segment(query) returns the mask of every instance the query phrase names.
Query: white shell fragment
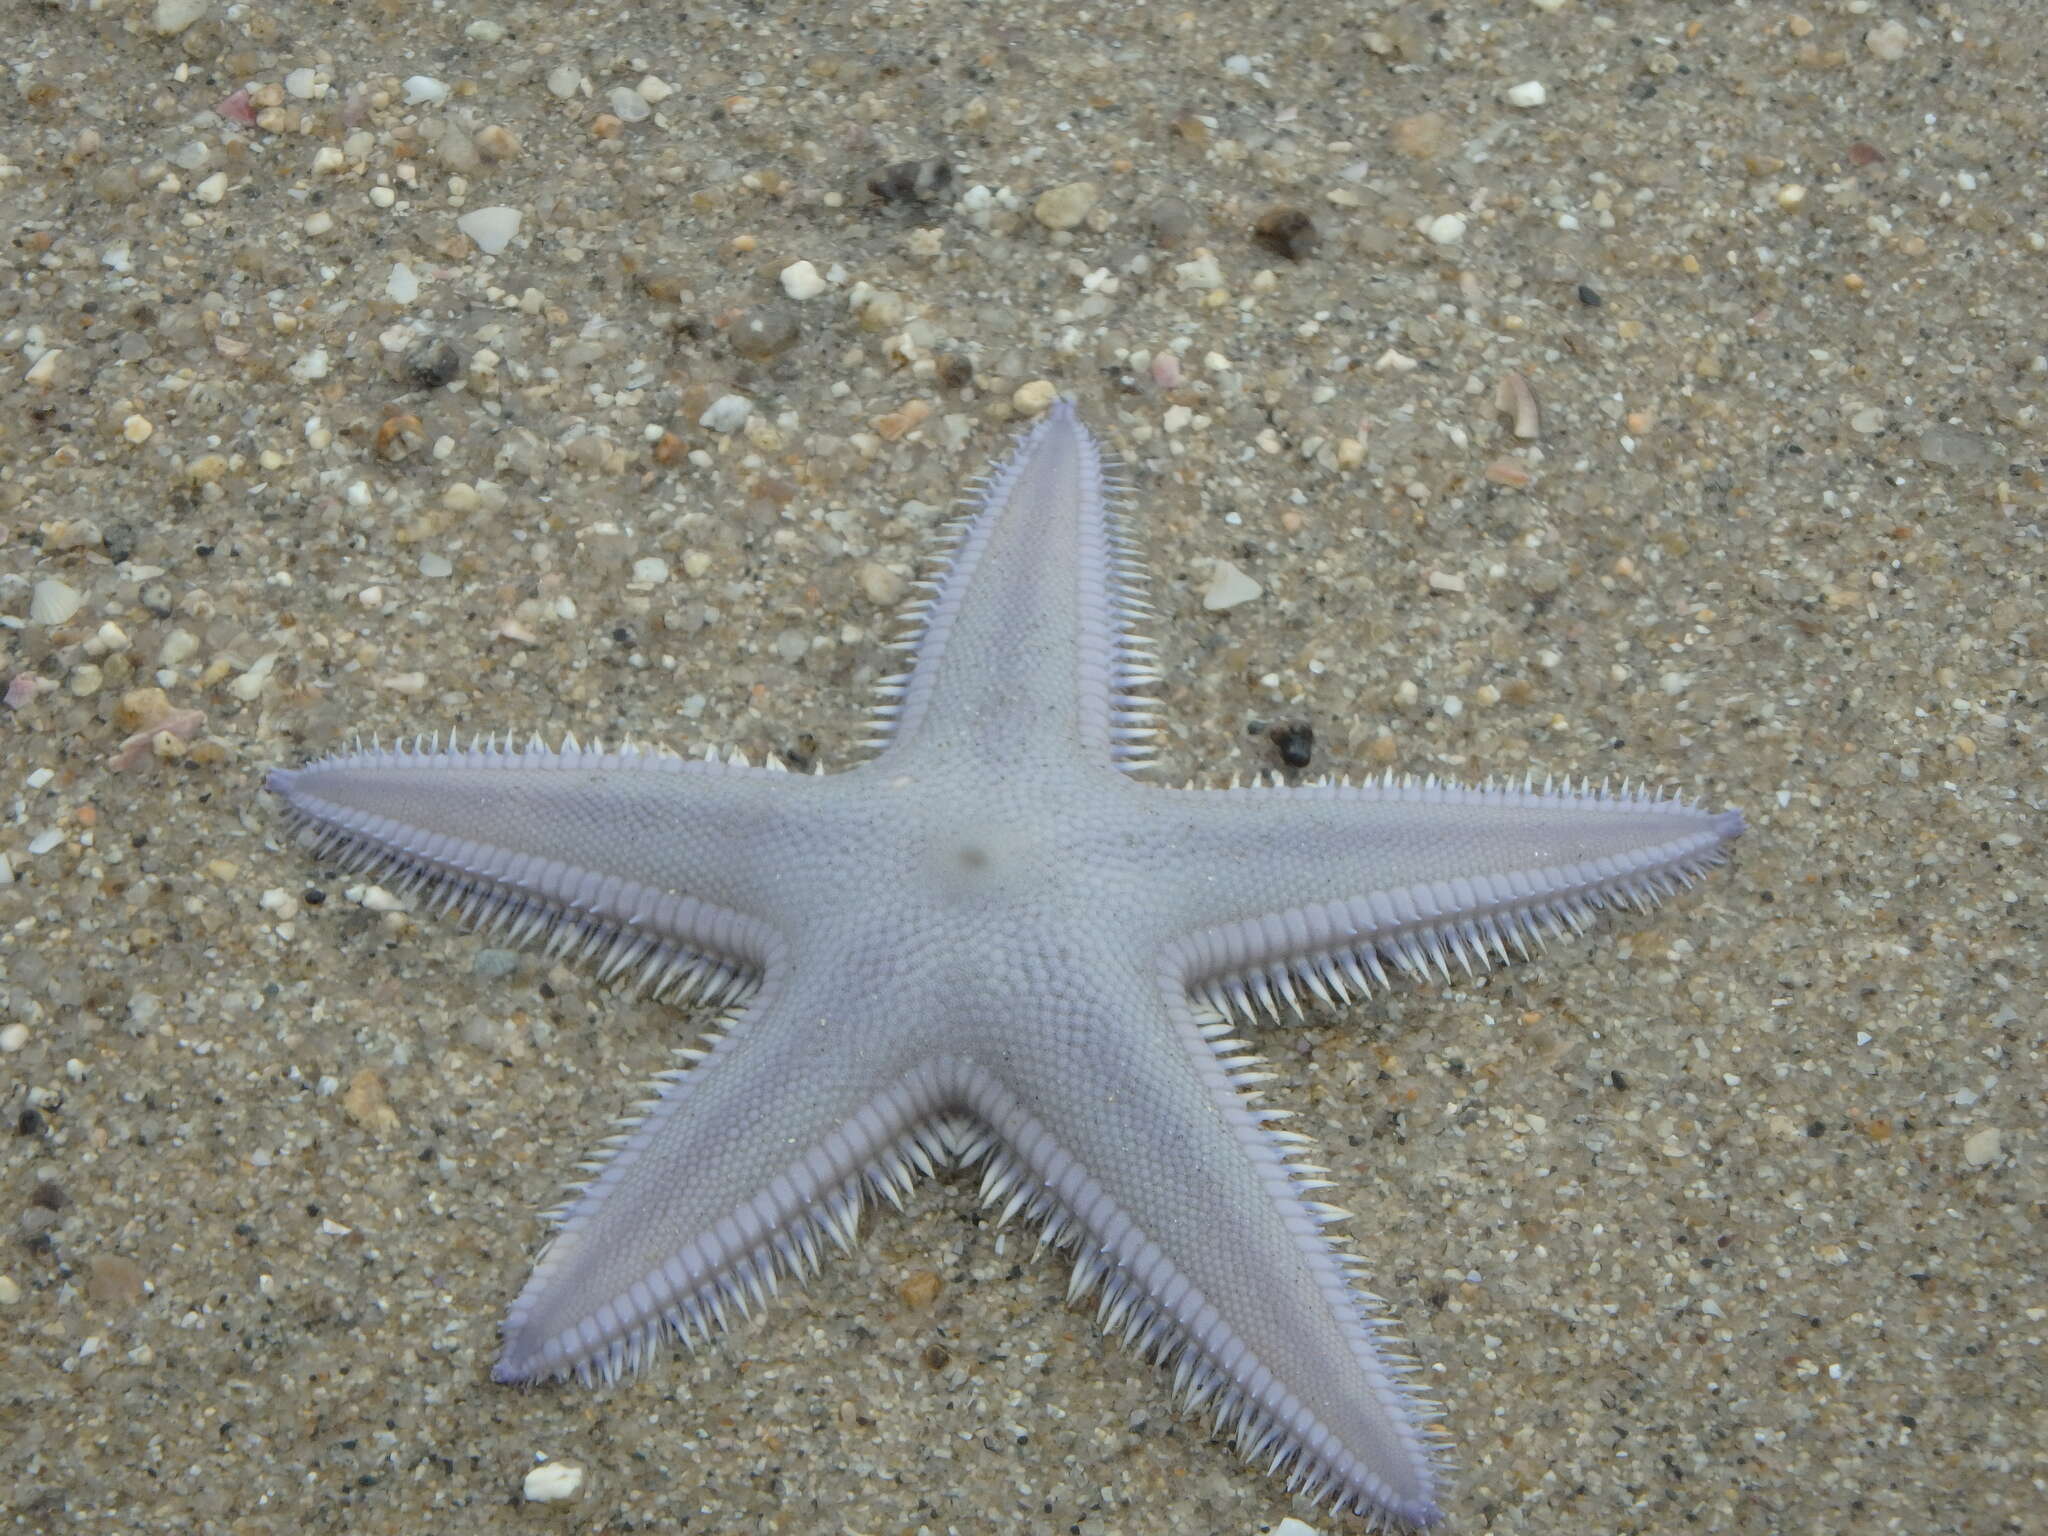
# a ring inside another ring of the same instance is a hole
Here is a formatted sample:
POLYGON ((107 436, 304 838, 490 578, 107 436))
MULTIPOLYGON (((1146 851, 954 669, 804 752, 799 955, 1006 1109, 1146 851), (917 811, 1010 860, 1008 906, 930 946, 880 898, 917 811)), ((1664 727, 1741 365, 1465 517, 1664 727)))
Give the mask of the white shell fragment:
POLYGON ((522 217, 518 209, 499 205, 474 209, 458 218, 456 227, 486 255, 500 254, 519 233, 522 217))

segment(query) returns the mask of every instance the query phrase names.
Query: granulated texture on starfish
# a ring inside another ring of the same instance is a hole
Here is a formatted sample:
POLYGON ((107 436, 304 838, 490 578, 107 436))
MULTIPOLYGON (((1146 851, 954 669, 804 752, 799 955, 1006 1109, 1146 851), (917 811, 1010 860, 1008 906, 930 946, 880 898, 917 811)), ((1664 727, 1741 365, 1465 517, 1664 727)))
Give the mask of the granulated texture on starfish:
POLYGON ((980 1162, 983 1198, 1077 1249, 1071 1292, 1098 1295, 1101 1324, 1172 1371, 1175 1394, 1292 1486, 1367 1518, 1426 1524, 1438 1519, 1439 1438, 1376 1300, 1360 1288, 1301 1140, 1256 1100, 1257 1063, 1233 1030, 1256 1016, 1360 998, 1390 977, 1484 967, 1611 904, 1643 906, 1720 859, 1742 819, 1643 793, 1411 781, 1174 790, 1133 777, 1150 750, 1145 582, 1094 440, 1065 402, 1021 440, 950 534, 941 572, 914 613, 907 671, 886 685, 874 758, 849 772, 813 777, 648 751, 431 744, 351 751, 269 780, 321 850, 431 887, 464 918, 592 957, 604 975, 723 1007, 715 1033, 659 1089, 573 1197, 505 1325, 498 1380, 612 1376, 645 1363, 666 1335, 701 1339, 855 1238, 861 1209, 948 1161, 980 1162))

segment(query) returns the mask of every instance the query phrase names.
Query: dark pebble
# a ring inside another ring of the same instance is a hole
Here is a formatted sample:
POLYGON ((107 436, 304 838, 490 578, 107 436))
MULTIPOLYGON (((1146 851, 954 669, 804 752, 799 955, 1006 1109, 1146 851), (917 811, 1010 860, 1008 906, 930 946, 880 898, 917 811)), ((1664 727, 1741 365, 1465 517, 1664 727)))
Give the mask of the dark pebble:
POLYGON ((445 338, 429 336, 418 339, 404 354, 402 364, 406 377, 416 389, 429 390, 443 387, 461 376, 464 368, 464 359, 459 349, 445 338))
POLYGON ((1253 229, 1254 238, 1263 246, 1290 261, 1299 262, 1314 251, 1321 238, 1309 214, 1297 208, 1281 206, 1270 210, 1258 220, 1253 229))
POLYGON ((886 202, 924 203, 943 198, 951 187, 954 173, 949 161, 934 158, 893 163, 869 178, 867 185, 872 194, 886 202))
POLYGON ((789 349, 798 339, 800 325, 791 307, 778 305, 767 305, 748 310, 732 323, 727 332, 728 341, 734 351, 742 357, 758 361, 770 359, 789 349))

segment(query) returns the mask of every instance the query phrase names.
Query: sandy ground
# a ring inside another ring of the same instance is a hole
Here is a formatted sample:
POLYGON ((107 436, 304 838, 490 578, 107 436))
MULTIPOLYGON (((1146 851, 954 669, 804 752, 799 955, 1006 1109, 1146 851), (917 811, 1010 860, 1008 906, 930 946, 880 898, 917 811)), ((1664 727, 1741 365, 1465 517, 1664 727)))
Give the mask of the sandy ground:
POLYGON ((1269 722, 1311 722, 1317 769, 1647 777, 1750 816, 1735 862, 1680 899, 1478 985, 1414 989, 1274 1037, 1279 1098, 1322 1145, 1375 1277, 1428 1364, 1460 1462, 1446 1501, 1457 1531, 2003 1532, 2039 1527, 2044 1472, 2043 877, 2044 55, 2038 12, 2006 5, 1351 5, 507 6, 141 3, 7 6, 0 136, 0 607, 8 707, 0 713, 0 1530, 1256 1533, 1315 1513, 1170 1412, 1165 1383, 1063 1307, 1064 1265, 985 1223, 964 1184, 930 1187, 815 1285, 721 1343, 604 1390, 492 1387, 495 1330, 573 1166, 700 1022, 431 921, 378 911, 284 837, 259 775, 347 737, 446 726, 727 744, 848 765, 895 601, 933 525, 1048 386, 1071 393, 1127 463, 1163 606, 1165 777, 1212 779, 1275 765, 1269 722), (574 1500, 522 1503, 537 1457, 586 1469, 574 1500), (516 209, 518 231, 488 256, 458 221, 516 209), (1526 437, 1495 400, 1512 371, 1539 403, 1526 437), (1215 611, 1221 558, 1261 590, 1215 611), (787 298, 781 272, 802 259, 823 291, 787 298))

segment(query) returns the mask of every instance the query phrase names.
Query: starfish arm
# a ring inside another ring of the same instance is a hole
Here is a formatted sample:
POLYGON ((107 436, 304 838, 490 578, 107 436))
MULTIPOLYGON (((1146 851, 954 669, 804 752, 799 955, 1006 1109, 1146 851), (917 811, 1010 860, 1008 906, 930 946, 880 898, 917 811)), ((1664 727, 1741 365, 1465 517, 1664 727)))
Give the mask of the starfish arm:
MULTIPOLYGON (((1350 999, 1386 985, 1388 965, 1417 976, 1479 969, 1527 951, 1528 941, 1580 928, 1595 910, 1617 905, 1645 908, 1719 861, 1744 827, 1739 811, 1709 812, 1682 800, 1637 790, 1565 789, 1389 780, 1378 783, 1180 792, 1171 836, 1207 878, 1184 885, 1176 909, 1190 984, 1202 1001, 1227 1013, 1298 1008, 1297 985, 1328 1002, 1350 999)), ((1176 792, 1145 789, 1163 805, 1176 792)))
POLYGON ((759 968, 777 895, 764 845, 800 846, 804 824, 793 814, 807 794, 826 801, 825 782, 728 762, 685 760, 666 754, 581 749, 571 740, 560 750, 411 746, 354 750, 268 776, 305 838, 351 867, 371 869, 405 887, 424 886, 477 925, 508 929, 517 941, 544 934, 553 946, 597 957, 607 979, 637 970, 641 984, 670 995, 723 995, 759 968))
POLYGON ((563 1376, 612 1378, 643 1365, 669 1334, 694 1345, 765 1302, 785 1277, 802 1279, 815 1269, 827 1244, 850 1249, 863 1205, 878 1195, 897 1203, 917 1175, 950 1158, 950 1123, 937 1114, 950 1092, 943 1064, 927 1061, 894 1068, 878 1063, 869 1032, 845 1011, 837 982, 809 988, 797 980, 778 945, 756 996, 691 1056, 695 1064, 662 1075, 639 1116, 587 1170, 593 1175, 555 1216, 557 1228, 505 1321, 495 1379, 511 1383, 563 1376))
POLYGON ((1270 1129, 1251 1089, 1257 1063, 1221 1022, 1199 1020, 1187 1005, 1184 979, 1168 966, 1147 979, 1127 963, 1128 983, 1095 971, 1107 984, 1067 1004, 1057 1032, 1087 1037, 1088 1051, 991 1057, 990 1070, 968 1072, 966 1107, 996 1143, 983 1175, 985 1201, 1046 1226, 1047 1238, 1076 1245, 1072 1298, 1095 1293, 1104 1330, 1171 1371, 1182 1408, 1201 1412, 1247 1456, 1310 1497, 1375 1518, 1424 1525, 1437 1519, 1435 1409, 1407 1384, 1413 1367, 1372 1297, 1353 1282, 1357 1263, 1324 1229, 1344 1213, 1313 1198, 1320 1169, 1292 1161, 1307 1148, 1302 1138, 1270 1129))
POLYGON ((1133 769, 1151 754, 1152 702, 1137 692, 1158 677, 1154 651, 1137 630, 1150 613, 1143 564, 1117 510, 1114 472, 1069 401, 1062 401, 986 476, 972 511, 951 526, 928 595, 910 608, 911 631, 898 646, 913 654, 909 671, 884 683, 876 730, 884 761, 909 763, 949 754, 1015 774, 1021 767, 1076 755, 1133 769))

